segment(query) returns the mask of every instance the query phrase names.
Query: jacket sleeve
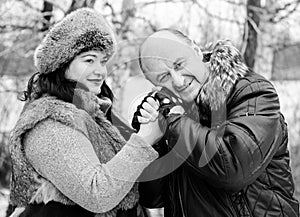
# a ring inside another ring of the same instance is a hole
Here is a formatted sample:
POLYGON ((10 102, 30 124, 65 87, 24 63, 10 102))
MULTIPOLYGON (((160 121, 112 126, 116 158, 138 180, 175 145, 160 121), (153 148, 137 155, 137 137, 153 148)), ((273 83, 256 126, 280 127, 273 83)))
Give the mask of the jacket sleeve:
POLYGON ((139 192, 140 196, 139 203, 144 207, 152 209, 153 208, 160 208, 164 207, 164 202, 165 204, 164 197, 164 189, 165 185, 164 182, 164 178, 158 178, 158 179, 141 182, 139 184, 139 192))
POLYGON ((273 87, 268 81, 263 82, 251 83, 238 92, 229 111, 226 111, 227 119, 218 128, 208 128, 193 120, 185 116, 171 116, 169 122, 169 144, 173 145, 173 149, 182 158, 187 158, 186 162, 201 176, 214 186, 233 191, 237 191, 254 181, 271 160, 282 140, 282 128, 280 122, 279 102, 278 97, 273 87))
POLYGON ((169 187, 167 184, 166 179, 171 171, 173 171, 172 166, 172 155, 166 155, 168 150, 167 149, 166 141, 163 137, 158 143, 152 146, 159 154, 160 158, 151 163, 143 172, 139 178, 139 191, 140 197, 139 201, 141 205, 147 208, 159 208, 164 207, 165 199, 165 189, 169 187))
POLYGON ((121 150, 110 160, 105 163, 100 163, 91 143, 82 133, 71 128, 56 121, 48 119, 37 125, 34 129, 27 133, 24 143, 26 155, 32 165, 38 173, 48 180, 67 197, 79 205, 92 212, 97 213, 107 212, 116 206, 125 196, 130 190, 136 180, 145 168, 158 157, 157 153, 150 145, 137 135, 133 134, 121 150))

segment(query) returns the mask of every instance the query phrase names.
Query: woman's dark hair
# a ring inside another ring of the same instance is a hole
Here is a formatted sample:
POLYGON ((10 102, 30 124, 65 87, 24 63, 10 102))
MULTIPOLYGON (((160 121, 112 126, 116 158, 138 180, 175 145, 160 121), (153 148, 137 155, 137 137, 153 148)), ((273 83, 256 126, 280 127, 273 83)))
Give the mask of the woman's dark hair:
MULTIPOLYGON (((36 73, 32 75, 28 82, 26 90, 19 96, 19 100, 24 101, 37 99, 41 97, 42 95, 46 94, 57 97, 57 98, 62 100, 66 102, 73 103, 74 97, 74 93, 76 88, 80 88, 86 90, 88 90, 86 86, 78 82, 70 80, 65 78, 65 72, 70 64, 66 64, 59 69, 53 72, 48 74, 44 74, 36 73)), ((113 103, 113 97, 114 99, 113 93, 105 81, 104 81, 101 87, 101 92, 96 96, 101 97, 108 97, 113 103)), ((107 119, 111 121, 111 107, 107 113, 107 119)))

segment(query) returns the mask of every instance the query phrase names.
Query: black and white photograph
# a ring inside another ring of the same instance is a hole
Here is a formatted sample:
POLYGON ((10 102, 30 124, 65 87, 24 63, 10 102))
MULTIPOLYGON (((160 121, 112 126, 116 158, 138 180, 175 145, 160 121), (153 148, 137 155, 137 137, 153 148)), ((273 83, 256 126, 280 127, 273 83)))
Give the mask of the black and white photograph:
POLYGON ((299 203, 300 199, 300 0, 0 0, 0 217, 300 217, 299 203))

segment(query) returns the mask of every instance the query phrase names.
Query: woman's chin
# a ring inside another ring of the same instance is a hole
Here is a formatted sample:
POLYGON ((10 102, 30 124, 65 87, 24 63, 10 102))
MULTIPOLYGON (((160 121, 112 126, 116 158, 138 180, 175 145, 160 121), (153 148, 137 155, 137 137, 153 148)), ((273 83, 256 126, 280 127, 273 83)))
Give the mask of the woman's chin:
POLYGON ((97 88, 89 88, 89 91, 97 95, 100 94, 101 90, 101 88, 99 87, 97 88))

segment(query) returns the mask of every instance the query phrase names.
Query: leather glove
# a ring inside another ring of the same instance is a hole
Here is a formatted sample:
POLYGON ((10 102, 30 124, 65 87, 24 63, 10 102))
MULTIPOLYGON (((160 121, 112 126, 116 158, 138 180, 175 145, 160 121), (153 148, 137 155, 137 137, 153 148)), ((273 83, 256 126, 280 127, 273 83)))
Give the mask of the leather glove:
MULTIPOLYGON (((155 99, 159 102, 159 112, 160 114, 158 118, 159 120, 159 125, 161 129, 166 129, 167 125, 167 120, 169 116, 170 111, 173 107, 177 105, 175 102, 180 103, 180 100, 170 91, 164 88, 163 89, 157 92, 151 92, 145 97, 137 108, 136 112, 134 114, 132 121, 132 127, 138 132, 140 128, 140 124, 138 120, 138 116, 141 116, 140 109, 141 111, 142 105, 143 103, 147 101, 149 97, 151 97, 155 99)), ((160 157, 161 157, 167 153, 170 149, 167 145, 166 139, 164 136, 161 140, 152 146, 158 153, 160 157)))
MULTIPOLYGON (((138 132, 140 128, 140 124, 138 120, 138 116, 142 116, 140 112, 140 111, 142 108, 142 104, 147 101, 149 97, 151 97, 158 101, 160 106, 159 107, 159 111, 161 115, 162 113, 162 117, 158 118, 161 120, 159 122, 161 123, 165 117, 166 118, 167 118, 170 111, 173 107, 177 105, 172 98, 175 99, 175 95, 170 91, 164 88, 161 89, 163 90, 156 92, 151 92, 145 97, 137 108, 137 109, 134 114, 133 117, 131 125, 134 129, 138 132)), ((178 100, 177 100, 178 102, 180 101, 178 100)))

